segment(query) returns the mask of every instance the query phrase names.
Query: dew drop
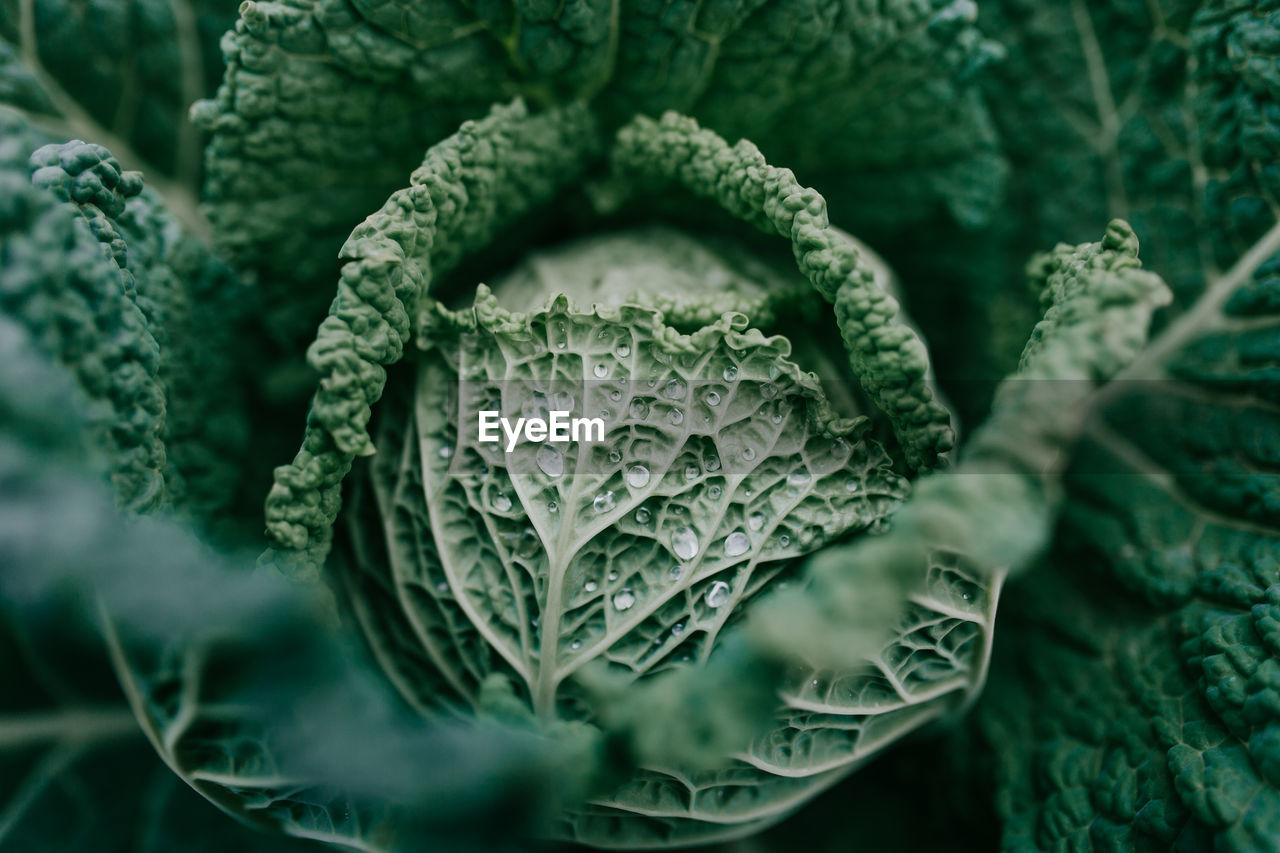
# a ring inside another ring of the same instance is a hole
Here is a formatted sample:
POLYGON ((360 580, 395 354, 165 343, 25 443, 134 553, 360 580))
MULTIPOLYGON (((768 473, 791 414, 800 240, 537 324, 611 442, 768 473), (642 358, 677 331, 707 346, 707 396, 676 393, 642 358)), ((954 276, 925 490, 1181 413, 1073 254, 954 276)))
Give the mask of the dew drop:
POLYGON ((747 461, 753 461, 756 457, 756 453, 754 449, 750 447, 746 447, 742 452, 742 458, 747 461))
POLYGON ((685 628, 684 623, 677 623, 672 626, 671 630, 672 636, 680 636, 684 632, 685 628))
POLYGON ((668 419, 671 424, 677 426, 683 423, 684 417, 683 412, 679 409, 672 409, 668 416, 668 419))
POLYGON ((680 527, 673 531, 671 538, 671 542, 674 553, 680 560, 687 561, 692 559, 696 556, 699 546, 697 534, 691 527, 680 527))
POLYGON ((608 367, 602 363, 598 363, 594 366, 593 371, 594 375, 598 378, 605 378, 608 374, 608 367))
POLYGON ((582 640, 574 640, 570 645, 571 650, 579 650, 582 646, 582 640))
POLYGON ((535 458, 538 466, 545 474, 551 477, 560 477, 564 471, 564 459, 560 450, 550 444, 544 444, 537 453, 535 458))
POLYGON ((664 388, 664 392, 667 397, 671 399, 680 399, 684 397, 687 391, 687 384, 681 379, 676 378, 670 380, 664 388))
POLYGON ((548 512, 553 513, 558 513, 558 503, 553 500, 548 502, 547 507, 548 512))
POLYGON ((629 408, 629 413, 632 418, 638 420, 644 420, 648 417, 649 411, 648 403, 642 399, 633 399, 629 408))
POLYGON ((845 481, 845 490, 850 493, 854 493, 858 492, 860 487, 858 481, 852 477, 845 481))
POLYGON ((704 397, 705 402, 710 406, 714 407, 718 406, 721 401, 720 395, 715 390, 709 390, 704 397))
POLYGON ((761 396, 767 400, 776 397, 779 389, 771 383, 764 383, 760 389, 761 396))
POLYGON ((962 594, 962 599, 966 601, 970 600, 970 596, 967 592, 962 594))
POLYGON ((735 557, 746 553, 750 548, 750 542, 745 532, 738 530, 733 532, 726 538, 724 548, 725 555, 729 557, 735 557))
POLYGON ((771 421, 775 424, 780 424, 782 421, 784 416, 781 410, 775 410, 771 417, 771 421))
POLYGON ((636 511, 635 516, 636 521, 641 524, 647 524, 651 518, 651 512, 646 508, 642 507, 636 511))
POLYGON ((608 458, 610 462, 615 464, 621 461, 621 453, 616 450, 611 450, 608 454, 608 458))
POLYGON ((753 531, 759 531, 763 526, 766 519, 764 514, 760 512, 754 512, 749 515, 747 519, 749 528, 753 531))
POLYGON ((634 594, 630 588, 623 588, 614 594, 612 601, 615 609, 621 612, 629 609, 635 604, 636 598, 634 594))
POLYGON ((607 576, 607 580, 611 582, 618 580, 618 573, 615 571, 610 571, 607 576))
POLYGON ((606 421, 612 419, 612 412, 608 409, 604 409, 599 412, 599 417, 606 421))
POLYGON ((722 581, 715 581, 708 589, 705 595, 705 601, 708 607, 715 609, 726 603, 729 599, 731 590, 728 584, 722 581))
POLYGON ((704 463, 706 470, 713 472, 719 470, 721 466, 721 462, 718 456, 712 455, 705 458, 704 463))
POLYGON ((644 487, 650 482, 650 473, 648 468, 642 465, 637 464, 628 469, 625 479, 627 483, 630 487, 639 489, 644 487))
POLYGON ((491 497, 490 504, 493 509, 499 512, 506 512, 511 509, 512 503, 509 497, 500 492, 495 492, 491 497))
POLYGON ((700 473, 699 468, 693 464, 688 464, 685 468, 684 473, 685 479, 689 481, 696 480, 700 473))
POLYGON ((629 356, 631 352, 631 347, 627 344, 623 343, 618 345, 615 350, 615 354, 620 358, 625 358, 629 356))
POLYGON ((788 485, 800 486, 808 483, 811 478, 809 472, 805 469, 799 468, 790 472, 787 478, 788 485))
POLYGON ((736 380, 739 372, 737 366, 731 365, 724 368, 722 375, 725 381, 732 382, 736 380))
POLYGON ((780 545, 785 548, 790 545, 790 537, 786 534, 781 534, 778 539, 780 545))
POLYGON ((709 487, 708 492, 709 496, 714 500, 719 498, 722 493, 722 488, 718 485, 713 485, 709 487))
POLYGON ((584 585, 584 591, 588 593, 595 592, 598 588, 598 584, 593 580, 588 580, 584 585))
POLYGON ((597 494, 593 500, 593 507, 596 513, 603 513, 612 510, 616 505, 616 499, 612 490, 597 494))
POLYGON ((453 448, 449 445, 442 445, 438 451, 438 456, 443 459, 449 459, 453 454, 453 448))
POLYGON ((436 584, 436 591, 440 593, 444 593, 448 591, 449 588, 447 582, 440 582, 436 584))
POLYGON ((612 401, 616 402, 620 400, 622 396, 622 392, 618 389, 615 389, 611 391, 609 396, 612 401))
POLYGON ((669 576, 674 580, 679 579, 683 573, 683 568, 678 565, 673 565, 669 571, 669 576))

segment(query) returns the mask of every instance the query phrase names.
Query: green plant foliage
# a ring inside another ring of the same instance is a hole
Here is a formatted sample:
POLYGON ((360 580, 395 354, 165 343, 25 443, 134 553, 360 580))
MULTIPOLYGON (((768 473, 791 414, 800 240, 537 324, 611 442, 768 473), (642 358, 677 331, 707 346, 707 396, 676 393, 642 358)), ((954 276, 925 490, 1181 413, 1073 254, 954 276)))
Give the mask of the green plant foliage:
POLYGON ((483 2, 476 0, 60 0, 0 0, 0 662, 0 850, 559 850, 582 849, 1057 851, 1274 851, 1280 838, 1280 165, 1280 8, 1271 0, 806 0, 483 2))

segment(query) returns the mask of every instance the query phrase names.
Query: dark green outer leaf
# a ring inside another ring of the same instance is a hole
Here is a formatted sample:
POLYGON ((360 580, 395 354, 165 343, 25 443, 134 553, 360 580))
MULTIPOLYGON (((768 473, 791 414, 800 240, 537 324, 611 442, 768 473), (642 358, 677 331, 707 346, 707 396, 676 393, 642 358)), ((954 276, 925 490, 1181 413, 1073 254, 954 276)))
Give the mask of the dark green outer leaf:
POLYGON ((60 140, 79 138, 109 147, 129 169, 145 170, 148 184, 162 192, 170 209, 190 231, 205 238, 204 222, 197 209, 204 139, 187 118, 190 105, 213 90, 222 72, 219 38, 235 19, 235 0, 128 0, 122 3, 31 0, 5 0, 0 5, 0 104, 22 111, 29 120, 60 140))
POLYGON ((1280 553, 1280 385, 1280 322, 1279 227, 1264 237, 1098 399, 1067 478, 1068 498, 1063 527, 1050 564, 1031 576, 1010 607, 1003 646, 978 723, 995 750, 1006 850, 1028 851, 1078 847, 1127 851, 1183 849, 1272 850, 1280 833, 1280 553))
POLYGON ((992 127, 974 84, 993 51, 972 26, 976 8, 966 0, 897 0, 869 5, 818 0, 661 0, 477 3, 460 0, 308 0, 296 3, 249 2, 225 44, 229 69, 217 97, 198 109, 198 123, 211 133, 207 190, 220 244, 235 262, 259 270, 272 325, 283 341, 302 340, 322 308, 306 286, 333 268, 333 251, 354 223, 395 189, 426 148, 489 106, 518 95, 541 107, 588 101, 608 131, 641 114, 673 109, 697 117, 732 140, 746 135, 776 161, 794 164, 808 182, 829 181, 842 224, 855 229, 871 222, 897 231, 940 210, 970 226, 987 221, 998 203, 1004 172, 992 127))

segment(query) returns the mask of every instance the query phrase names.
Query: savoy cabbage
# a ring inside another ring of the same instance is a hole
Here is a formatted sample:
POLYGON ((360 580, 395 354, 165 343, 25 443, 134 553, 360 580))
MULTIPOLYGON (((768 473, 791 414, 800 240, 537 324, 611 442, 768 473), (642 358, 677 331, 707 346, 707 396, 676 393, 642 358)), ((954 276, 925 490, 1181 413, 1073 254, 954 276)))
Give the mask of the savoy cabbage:
POLYGON ((885 0, 461 1, 0 0, 0 768, 0 850, 673 848, 788 850, 1267 851, 1280 848, 1280 9, 1264 0, 885 0), (556 412, 580 419, 585 435, 553 436, 556 412))

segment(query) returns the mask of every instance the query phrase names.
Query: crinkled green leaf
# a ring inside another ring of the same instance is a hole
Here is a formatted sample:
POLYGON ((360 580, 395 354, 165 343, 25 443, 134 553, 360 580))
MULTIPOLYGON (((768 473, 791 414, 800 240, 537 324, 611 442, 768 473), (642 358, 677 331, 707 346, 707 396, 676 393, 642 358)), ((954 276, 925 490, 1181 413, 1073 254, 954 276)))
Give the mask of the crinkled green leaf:
POLYGON ((1064 528, 1048 566, 1028 577, 1002 636, 1007 639, 978 723, 991 743, 1027 743, 1021 750, 998 750, 997 776, 1007 850, 1047 850, 1087 844, 1127 851, 1178 849, 1269 850, 1280 832, 1280 718, 1276 703, 1280 658, 1275 629, 1280 581, 1280 490, 1276 371, 1280 340, 1277 264, 1280 230, 1274 227, 1229 272, 1212 280, 1207 295, 1167 329, 1119 379, 1099 393, 1070 469, 1064 528))
POLYGON ((154 196, 143 191, 140 174, 128 171, 102 146, 75 141, 27 150, 34 136, 18 118, 0 114, 5 132, 5 180, 8 184, 3 299, 4 310, 23 319, 46 350, 74 369, 87 395, 103 404, 94 409, 96 426, 112 456, 112 475, 122 507, 139 512, 165 507, 187 515, 204 529, 222 535, 240 535, 246 513, 235 504, 242 499, 248 472, 226 466, 226 458, 245 458, 249 436, 240 367, 231 360, 239 295, 229 271, 182 230, 154 196))
POLYGON ((688 118, 668 112, 659 123, 641 117, 622 129, 611 155, 614 168, 626 178, 646 187, 656 182, 675 183, 696 196, 712 199, 730 213, 764 231, 790 239, 799 270, 825 298, 832 302, 854 375, 892 424, 912 468, 935 466, 953 443, 949 411, 936 399, 930 384, 928 354, 915 332, 898 317, 898 304, 877 279, 875 270, 851 238, 829 225, 825 200, 816 190, 800 185, 791 170, 768 165, 759 150, 747 140, 730 147, 722 138, 688 118))
POLYGON ((199 191, 203 137, 186 117, 191 104, 212 92, 222 72, 218 41, 234 20, 237 4, 231 0, 129 0, 120 3, 7 0, 0 4, 0 104, 23 112, 30 121, 60 140, 80 138, 109 147, 130 169, 146 171, 148 184, 160 190, 171 210, 191 229, 205 225, 196 208, 199 191))
MULTIPOLYGON (((787 344, 744 328, 732 315, 689 336, 675 335, 654 310, 630 306, 582 312, 561 299, 529 314, 510 314, 484 296, 474 309, 434 321, 425 335, 414 399, 383 404, 378 456, 349 509, 353 559, 336 564, 365 629, 394 681, 419 708, 477 706, 483 682, 500 673, 541 716, 574 716, 589 708, 569 676, 596 660, 632 679, 707 661, 723 626, 794 557, 845 531, 881 526, 906 489, 882 450, 853 433, 841 438, 814 381, 786 362, 787 344), (605 444, 560 448, 553 444, 521 444, 511 453, 478 442, 470 426, 479 407, 526 413, 561 405, 585 412, 610 410, 605 444)), ((941 554, 926 584, 875 662, 851 671, 805 669, 788 677, 776 730, 756 741, 728 770, 648 769, 633 781, 565 818, 562 835, 611 848, 702 842, 745 835, 781 817, 908 732, 954 708, 981 679, 995 599, 975 572, 941 554)))
POLYGON ((85 398, 74 377, 43 358, 33 334, 8 316, 0 316, 0 483, 0 644, 7 676, 0 684, 0 847, 18 850, 296 850, 302 845, 237 826, 192 792, 192 788, 248 824, 299 837, 380 849, 503 849, 581 788, 597 760, 591 731, 563 732, 554 740, 505 727, 445 725, 408 716, 305 589, 212 552, 180 525, 154 518, 122 518, 100 476, 98 455, 86 448, 85 398))
POLYGON ((519 101, 497 108, 482 122, 464 124, 457 134, 430 149, 408 188, 399 191, 354 231, 342 249, 343 267, 337 296, 308 353, 308 361, 321 377, 302 448, 290 465, 278 468, 266 508, 268 533, 278 545, 263 558, 288 570, 314 571, 327 553, 340 503, 340 485, 354 458, 375 451, 367 432, 371 405, 381 397, 387 366, 399 361, 412 331, 411 315, 433 300, 427 295, 434 277, 494 240, 502 227, 521 214, 542 205, 577 178, 599 143, 591 117, 577 106, 529 117, 519 101))
POLYGON ((745 134, 772 156, 831 186, 849 227, 910 223, 943 208, 970 225, 990 217, 1003 183, 1003 165, 985 107, 978 98, 975 77, 994 51, 974 29, 975 6, 966 0, 897 1, 867 6, 810 0, 787 2, 598 2, 478 4, 456 0, 309 0, 295 3, 249 2, 225 44, 229 69, 217 97, 198 108, 198 123, 213 135, 208 157, 210 209, 220 243, 235 261, 262 270, 264 296, 282 338, 297 340, 320 310, 295 283, 313 281, 332 267, 332 250, 360 217, 387 197, 425 149, 495 102, 517 95, 542 106, 587 100, 610 130, 641 114, 674 109, 697 117, 732 139, 745 134))

